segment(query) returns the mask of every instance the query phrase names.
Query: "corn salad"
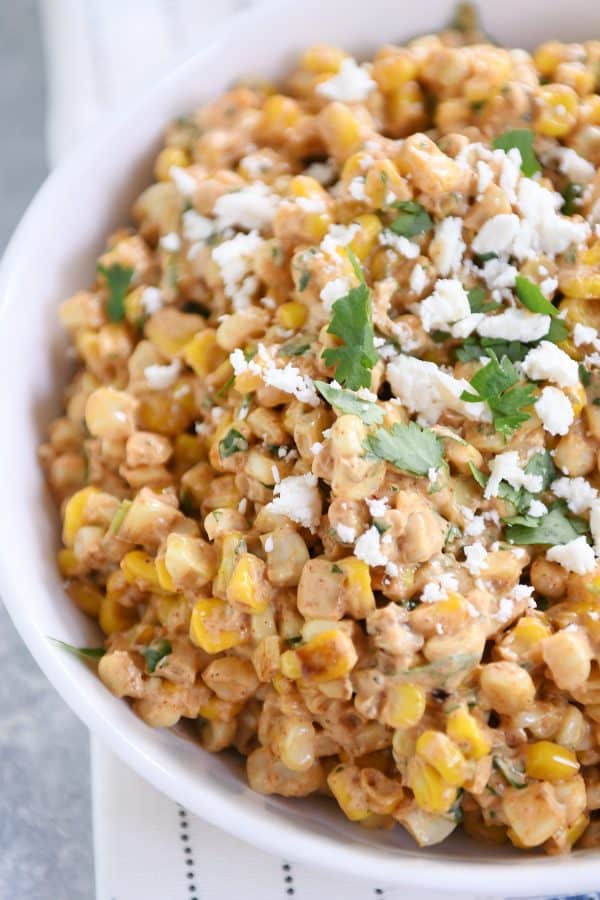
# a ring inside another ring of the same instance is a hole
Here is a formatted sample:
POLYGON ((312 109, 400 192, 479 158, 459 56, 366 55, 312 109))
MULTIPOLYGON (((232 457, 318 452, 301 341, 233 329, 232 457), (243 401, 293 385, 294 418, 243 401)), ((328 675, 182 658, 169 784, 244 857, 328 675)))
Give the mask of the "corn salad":
POLYGON ((560 853, 600 841, 600 552, 600 41, 543 44, 532 54, 490 44, 465 9, 455 29, 386 46, 362 64, 336 46, 313 45, 281 86, 251 80, 170 125, 149 186, 132 206, 132 225, 109 236, 94 283, 61 303, 60 315, 78 364, 40 456, 63 521, 58 563, 69 597, 104 633, 99 678, 152 727, 192 723, 203 749, 242 753, 252 789, 291 797, 327 793, 349 820, 367 828, 404 827, 421 847, 441 842, 460 825, 476 839, 560 853))

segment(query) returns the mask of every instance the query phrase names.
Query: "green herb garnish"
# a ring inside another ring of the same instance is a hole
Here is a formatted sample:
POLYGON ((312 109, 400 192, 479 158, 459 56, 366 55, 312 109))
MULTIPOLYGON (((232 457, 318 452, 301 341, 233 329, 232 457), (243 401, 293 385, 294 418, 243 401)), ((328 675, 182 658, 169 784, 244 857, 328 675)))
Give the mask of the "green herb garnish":
POLYGON ((460 398, 466 402, 486 402, 492 414, 494 427, 504 435, 509 436, 530 418, 529 414, 523 411, 535 401, 535 389, 533 385, 520 385, 518 372, 508 357, 503 357, 500 363, 494 353, 490 351, 490 362, 479 370, 473 377, 470 382, 475 392, 463 391, 460 398))
POLYGON ((308 270, 304 270, 301 275, 299 282, 299 289, 298 287, 299 292, 303 292, 309 284, 311 278, 311 274, 308 270))
POLYGON ((98 660, 104 656, 106 652, 103 647, 92 648, 84 647, 78 647, 54 638, 49 638, 53 643, 65 650, 84 659, 98 660))
POLYGON ((560 545, 568 543, 587 531, 587 523, 581 518, 568 516, 566 504, 559 502, 551 507, 546 515, 538 518, 527 516, 518 516, 507 519, 507 527, 505 531, 506 540, 511 543, 527 545, 532 544, 560 545))
POLYGON ((502 304, 488 299, 488 295, 486 291, 483 287, 475 287, 468 291, 468 297, 471 313, 487 313, 499 308, 502 304))
POLYGON ((412 421, 407 424, 395 423, 390 430, 380 428, 375 433, 368 436, 365 443, 367 450, 373 455, 391 463, 399 469, 420 476, 428 475, 431 469, 438 470, 443 463, 443 445, 441 440, 433 430, 422 427, 412 421))
POLYGON ((415 201, 397 201, 392 205, 401 212, 390 225, 390 229, 397 234, 409 238, 428 232, 433 229, 433 222, 429 214, 421 204, 415 201))
POLYGON ((134 272, 133 268, 122 266, 118 264, 108 267, 98 263, 97 270, 105 279, 108 291, 108 296, 106 308, 109 319, 114 322, 121 321, 125 315, 125 298, 133 276, 134 272))
POLYGON ((383 410, 374 403, 360 398, 349 390, 340 389, 321 381, 314 381, 315 386, 324 399, 342 413, 358 415, 366 425, 380 424, 384 418, 383 410))
POLYGON ((578 367, 579 377, 581 384, 585 387, 589 386, 592 380, 592 376, 590 372, 581 362, 578 367))
POLYGON ((557 317, 559 312, 553 305, 543 294, 539 286, 525 277, 518 274, 516 278, 516 285, 515 290, 518 297, 522 304, 532 312, 557 317))
POLYGON ((248 448, 248 442, 244 436, 237 430, 232 427, 227 433, 223 439, 219 443, 219 453, 222 458, 226 458, 236 453, 246 451, 248 448))
POLYGON ((568 216, 572 216, 578 211, 583 193, 583 188, 580 184, 569 182, 562 193, 563 199, 563 204, 561 210, 562 214, 568 216))
POLYGON ((142 653, 146 661, 147 670, 150 674, 154 673, 160 661, 172 653, 172 645, 167 639, 158 639, 145 648, 142 653))
POLYGON ((506 152, 514 148, 518 149, 521 155, 521 171, 525 176, 530 177, 537 172, 541 171, 541 167, 533 148, 534 134, 530 129, 516 129, 504 133, 498 137, 493 142, 493 148, 502 150, 506 152))

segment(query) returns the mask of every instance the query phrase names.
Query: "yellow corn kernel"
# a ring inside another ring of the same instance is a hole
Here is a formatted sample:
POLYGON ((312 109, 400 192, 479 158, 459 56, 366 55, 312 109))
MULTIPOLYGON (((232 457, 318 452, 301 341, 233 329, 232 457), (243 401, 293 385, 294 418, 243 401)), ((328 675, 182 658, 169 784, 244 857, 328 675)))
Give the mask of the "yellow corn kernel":
POLYGON ((564 58, 565 54, 565 48, 563 44, 557 41, 549 41, 542 44, 538 47, 533 55, 533 60, 535 65, 539 72, 543 77, 548 78, 552 76, 558 66, 564 58))
POLYGON ((590 820, 589 815, 582 813, 568 829, 566 839, 568 846, 572 848, 582 836, 589 824, 590 820))
POLYGON ((303 69, 314 74, 329 73, 336 73, 347 54, 341 49, 335 46, 324 44, 319 44, 309 47, 304 53, 301 60, 301 65, 303 69))
POLYGON ((73 545, 75 536, 77 532, 83 524, 83 516, 88 499, 94 494, 99 492, 97 487, 89 486, 78 491, 70 497, 65 506, 63 516, 63 524, 62 535, 63 543, 70 549, 73 545))
POLYGON ((318 683, 344 678, 352 669, 357 661, 358 657, 352 641, 348 634, 335 628, 318 633, 303 645, 292 651, 288 651, 282 655, 281 662, 282 672, 286 677, 301 678, 307 682, 318 683))
POLYGON ((295 99, 279 94, 273 94, 266 99, 264 103, 258 129, 262 139, 266 142, 276 142, 283 139, 290 128, 296 125, 302 114, 301 108, 295 99))
POLYGON ((233 720, 240 711, 243 705, 242 703, 235 703, 224 700, 214 695, 198 708, 198 715, 210 721, 223 721, 227 722, 233 720))
POLYGON ((160 151, 156 160, 154 168, 154 174, 157 180, 162 181, 170 181, 171 168, 175 166, 184 168, 188 166, 190 162, 189 156, 183 148, 175 146, 167 146, 160 151))
POLYGON ((137 613, 135 609, 121 605, 112 595, 107 593, 107 595, 103 597, 100 605, 98 618, 101 629, 107 635, 117 632, 125 631, 132 627, 137 620, 137 613))
POLYGON ((359 821, 367 818, 369 811, 366 794, 360 787, 360 772, 356 766, 339 766, 330 773, 327 779, 328 785, 338 804, 349 820, 354 821, 359 821))
POLYGON ((289 192, 293 197, 312 198, 317 198, 326 201, 328 197, 327 193, 316 179, 310 176, 302 175, 297 175, 290 180, 289 187, 289 192))
POLYGON ((176 436, 173 442, 173 457, 176 473, 182 473, 189 469, 201 460, 205 459, 206 455, 202 442, 197 435, 184 433, 176 436))
POLYGON ((58 568, 62 576, 66 578, 72 577, 78 574, 79 564, 78 560, 72 549, 62 548, 57 555, 58 568))
POLYGON ((120 566, 122 572, 126 580, 130 583, 135 583, 146 589, 157 591, 161 591, 161 586, 156 568, 155 561, 145 553, 139 550, 130 551, 121 559, 120 566))
POLYGON ((577 121, 578 97, 574 90, 566 85, 554 84, 540 86, 537 98, 537 107, 534 119, 534 130, 538 133, 550 137, 564 137, 573 129, 577 121))
POLYGON ((98 616, 104 596, 101 590, 86 582, 82 581, 73 581, 68 586, 66 590, 70 598, 72 599, 76 606, 88 615, 95 618, 98 616))
POLYGON ((587 400, 584 387, 580 383, 567 387, 563 389, 570 401, 575 416, 578 416, 586 405, 587 400))
POLYGON ((561 290, 567 298, 585 299, 590 298, 600 298, 600 272, 595 272, 588 268, 562 273, 559 278, 559 285, 561 290))
POLYGON ((518 658, 527 656, 529 658, 532 651, 536 651, 536 655, 541 659, 541 650, 539 647, 540 642, 551 635, 551 630, 547 622, 537 617, 525 616, 519 620, 515 626, 509 633, 503 642, 503 646, 509 646, 514 652, 518 658))
POLYGON ((179 354, 198 332, 204 330, 206 324, 204 318, 199 315, 182 313, 170 307, 165 307, 148 319, 145 325, 145 335, 165 357, 171 358, 179 354))
POLYGON ((557 68, 554 75, 554 81, 572 87, 577 93, 581 97, 588 95, 594 90, 596 78, 593 69, 584 66, 576 62, 562 62, 557 68))
POLYGON ((264 562, 256 556, 250 553, 243 553, 238 559, 227 586, 226 595, 228 602, 250 613, 258 613, 263 611, 267 608, 270 597, 269 587, 265 574, 266 567, 264 562))
POLYGON ((585 265, 596 266, 600 264, 600 240, 595 240, 590 247, 582 250, 578 254, 578 260, 585 265))
POLYGON ((361 140, 361 128, 360 123, 350 107, 338 102, 331 102, 319 113, 319 128, 329 154, 339 161, 343 161, 355 151, 361 140))
POLYGON ((483 732, 479 723, 465 707, 458 707, 448 714, 446 726, 447 734, 468 759, 478 760, 489 754, 491 747, 491 742, 483 732))
POLYGON ((417 754, 425 760, 440 774, 447 784, 460 787, 464 782, 466 777, 466 764, 464 756, 454 741, 441 731, 427 730, 421 734, 417 740, 416 749, 417 754))
POLYGON ((366 175, 369 168, 373 163, 372 157, 365 150, 360 150, 347 158, 343 165, 340 179, 343 185, 347 187, 354 178, 366 175))
POLYGON ((513 845, 518 849, 527 850, 532 848, 526 844, 524 844, 517 834, 512 828, 508 828, 506 832, 507 836, 510 840, 513 845))
POLYGON ((381 220, 374 214, 365 214, 357 217, 354 221, 361 227, 350 244, 351 249, 360 260, 364 261, 374 249, 378 246, 377 239, 382 227, 381 220))
POLYGON ((227 359, 228 355, 218 344, 215 330, 208 328, 197 333, 183 348, 181 354, 184 360, 193 370, 198 375, 203 377, 213 372, 227 359))
POLYGON ((427 812, 435 814, 447 812, 455 802, 457 797, 457 788, 447 783, 435 768, 417 755, 409 761, 407 773, 407 782, 414 795, 417 805, 427 812))
POLYGON ((219 562, 216 576, 213 585, 213 591, 217 597, 225 598, 228 585, 236 565, 239 556, 247 551, 247 544, 241 532, 231 532, 224 535, 220 543, 219 562))
POLYGON ((308 314, 307 308, 303 303, 296 301, 289 301, 279 306, 275 313, 275 317, 279 325, 286 329, 296 330, 302 327, 306 321, 308 314))
POLYGON ((427 127, 428 119, 424 94, 417 81, 408 81, 392 91, 387 97, 386 110, 386 127, 394 137, 402 137, 427 127))
POLYGON ((365 178, 365 194, 371 206, 378 209, 388 204, 388 195, 393 195, 394 199, 401 200, 405 199, 410 195, 407 183, 390 160, 386 159, 376 161, 370 165, 365 178))
POLYGON ((561 312, 566 311, 566 322, 572 326, 577 323, 598 329, 600 326, 600 298, 596 299, 589 299, 569 297, 565 297, 559 304, 559 309, 561 312))
POLYGON ((161 625, 166 626, 170 624, 171 617, 179 611, 186 602, 183 595, 172 595, 168 596, 163 594, 154 596, 154 602, 157 616, 161 625))
POLYGON ((230 612, 228 604, 223 600, 212 598, 197 600, 193 607, 190 621, 189 636, 192 643, 210 654, 219 653, 232 648, 243 642, 244 636, 239 629, 232 629, 227 627, 227 618, 230 612))
POLYGON ((178 395, 178 388, 182 386, 180 381, 167 391, 148 394, 141 398, 139 410, 139 427, 143 430, 154 431, 164 436, 173 437, 187 429, 198 413, 195 407, 193 391, 189 390, 186 394, 178 395))
POLYGON ((600 125, 600 94, 589 94, 581 99, 579 110, 579 119, 581 124, 600 125))
POLYGON ((176 589, 173 580, 166 567, 165 558, 161 557, 160 559, 156 559, 155 566, 157 578, 160 586, 164 591, 171 592, 175 592, 176 589))
POLYGON ((345 579, 344 587, 346 598, 346 610, 348 615, 356 619, 363 619, 375 609, 375 600, 371 585, 370 568, 365 562, 354 557, 348 557, 337 562, 338 567, 342 569, 345 579))
POLYGON ((418 71, 418 63, 408 50, 402 50, 382 56, 374 61, 372 69, 372 76, 381 91, 385 93, 390 93, 396 90, 405 83, 416 79, 418 71))
POLYGON ((140 285, 126 294, 124 304, 125 318, 131 325, 136 326, 140 325, 147 316, 142 300, 146 285, 140 285))
POLYGON ((575 752, 558 744, 548 741, 540 741, 526 746, 526 754, 525 758, 526 772, 529 777, 552 782, 566 780, 578 773, 580 767, 575 752))
POLYGON ((409 728, 414 726, 420 721, 424 714, 426 706, 426 693, 423 687, 417 684, 394 684, 387 693, 382 709, 381 716, 384 723, 394 728, 409 728))

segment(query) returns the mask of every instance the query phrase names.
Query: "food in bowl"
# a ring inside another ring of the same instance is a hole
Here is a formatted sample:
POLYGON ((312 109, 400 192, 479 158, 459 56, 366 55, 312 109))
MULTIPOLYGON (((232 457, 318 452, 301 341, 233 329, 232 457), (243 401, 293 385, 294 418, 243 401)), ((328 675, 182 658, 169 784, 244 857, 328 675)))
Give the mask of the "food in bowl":
POLYGON ((600 346, 600 42, 543 45, 533 55, 486 44, 472 21, 460 28, 382 49, 363 65, 334 46, 312 46, 282 89, 249 82, 170 126, 155 165, 156 180, 133 205, 133 226, 110 236, 93 285, 63 302, 59 315, 72 340, 78 365, 40 455, 63 518, 59 564, 72 602, 98 622, 107 639, 97 654, 100 679, 148 724, 166 728, 188 719, 209 752, 233 748, 245 756, 252 789, 292 797, 328 792, 348 818, 372 829, 403 825, 423 847, 443 840, 460 824, 475 838, 558 852, 597 844, 600 788, 599 552, 600 346))

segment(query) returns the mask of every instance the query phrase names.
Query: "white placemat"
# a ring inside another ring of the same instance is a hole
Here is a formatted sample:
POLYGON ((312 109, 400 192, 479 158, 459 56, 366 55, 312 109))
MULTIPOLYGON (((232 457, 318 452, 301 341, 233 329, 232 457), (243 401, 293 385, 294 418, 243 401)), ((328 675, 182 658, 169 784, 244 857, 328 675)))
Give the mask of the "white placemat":
MULTIPOLYGON (((96 741, 92 740, 92 797, 97 900, 311 900, 443 900, 442 896, 337 878, 263 853, 203 823, 148 785, 96 741)), ((212 27, 254 0, 41 0, 48 79, 47 145, 50 164, 55 165, 82 137, 99 116, 134 93, 178 55, 201 45, 212 27)), ((572 900, 600 900, 600 894, 590 894, 572 900)), ((460 900, 487 900, 482 896, 460 900)))

